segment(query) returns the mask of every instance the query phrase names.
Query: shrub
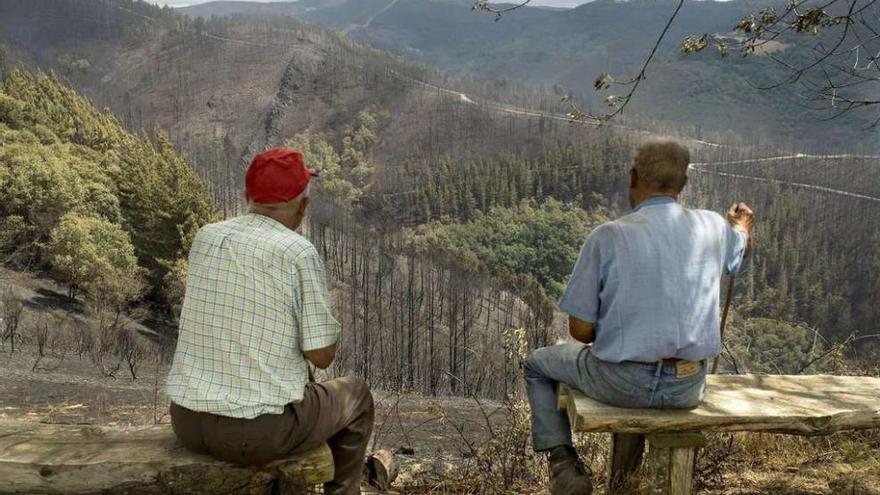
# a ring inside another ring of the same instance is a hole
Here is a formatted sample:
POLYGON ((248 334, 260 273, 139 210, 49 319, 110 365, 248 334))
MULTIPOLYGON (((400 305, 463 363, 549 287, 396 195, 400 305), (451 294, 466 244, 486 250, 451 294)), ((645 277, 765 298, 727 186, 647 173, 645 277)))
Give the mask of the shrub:
POLYGON ((421 226, 408 234, 408 244, 417 251, 437 255, 462 268, 489 274, 509 282, 517 282, 512 286, 523 287, 524 277, 536 281, 548 298, 554 299, 559 297, 577 257, 580 245, 590 230, 606 220, 604 211, 586 212, 577 207, 564 204, 554 199, 549 199, 542 203, 524 201, 514 208, 494 207, 487 213, 478 213, 470 222, 460 223, 445 221, 421 226))
MULTIPOLYGON (((28 259, 16 262, 20 265, 44 264, 50 261, 36 248, 47 242, 63 217, 70 214, 103 219, 127 233, 140 266, 148 271, 136 280, 147 279, 152 294, 162 301, 166 270, 187 254, 189 232, 214 219, 214 204, 207 186, 176 151, 167 136, 160 133, 138 136, 126 132, 111 113, 94 108, 89 101, 46 74, 12 70, 0 85, 0 218, 14 224, 15 240, 3 235, 1 249, 8 252, 10 243, 15 242, 17 252, 26 254, 28 259)), ((52 266, 68 276, 68 282, 82 277, 72 266, 59 267, 60 258, 52 266)), ((109 290, 114 293, 129 292, 134 288, 127 283, 109 290)), ((106 289, 110 280, 101 281, 106 289)))
POLYGON ((83 290, 90 299, 100 302, 118 310, 138 296, 142 286, 141 280, 142 271, 137 264, 134 248, 126 232, 117 225, 104 219, 84 216, 74 213, 69 213, 63 217, 56 227, 52 230, 47 248, 50 263, 57 278, 68 286, 72 297, 79 289, 83 290))
POLYGON ((733 317, 726 338, 726 346, 736 359, 738 372, 746 372, 780 374, 794 374, 806 372, 828 371, 831 364, 827 360, 815 359, 823 355, 827 345, 816 330, 805 325, 765 318, 753 318, 738 320, 733 317))

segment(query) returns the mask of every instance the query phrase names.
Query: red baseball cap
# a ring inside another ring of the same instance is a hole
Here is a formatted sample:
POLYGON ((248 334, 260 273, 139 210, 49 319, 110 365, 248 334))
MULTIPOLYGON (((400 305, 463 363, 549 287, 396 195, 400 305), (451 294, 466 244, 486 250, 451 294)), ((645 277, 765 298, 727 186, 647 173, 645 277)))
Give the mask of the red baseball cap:
POLYGON ((300 151, 287 148, 275 148, 263 152, 256 155, 247 169, 245 181, 245 190, 248 197, 253 201, 260 204, 271 204, 291 201, 305 191, 312 177, 319 175, 316 171, 305 166, 303 156, 300 151))

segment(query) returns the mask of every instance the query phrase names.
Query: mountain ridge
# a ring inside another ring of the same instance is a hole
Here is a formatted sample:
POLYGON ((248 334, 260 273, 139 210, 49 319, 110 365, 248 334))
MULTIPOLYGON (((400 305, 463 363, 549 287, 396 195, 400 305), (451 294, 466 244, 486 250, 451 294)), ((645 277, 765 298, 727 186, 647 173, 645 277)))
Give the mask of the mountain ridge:
MULTIPOLYGON (((384 0, 340 0, 329 7, 304 0, 300 2, 249 7, 247 3, 213 2, 182 10, 189 15, 279 15, 293 15, 348 32, 350 38, 396 54, 414 62, 436 67, 455 76, 522 83, 551 93, 576 95, 589 103, 588 107, 597 115, 607 111, 602 101, 612 90, 598 93, 591 88, 594 80, 600 73, 608 73, 622 81, 635 75, 676 3, 669 0, 659 2, 598 0, 564 11, 523 8, 506 14, 496 22, 494 16, 472 11, 470 0, 400 0, 391 4, 384 0), (382 8, 382 13, 366 25, 365 20, 382 8)), ((681 54, 678 45, 685 36, 704 32, 729 34, 740 17, 770 5, 783 6, 779 1, 736 0, 729 2, 688 1, 672 26, 628 111, 633 116, 664 121, 690 129, 693 136, 709 130, 752 139, 792 141, 811 150, 817 140, 845 147, 854 139, 870 139, 868 114, 853 114, 835 126, 825 125, 826 112, 812 110, 798 95, 795 86, 762 92, 755 87, 782 80, 788 75, 781 66, 764 56, 722 58, 713 53, 681 54)), ((804 55, 791 49, 795 40, 784 39, 772 47, 796 58, 804 55)))

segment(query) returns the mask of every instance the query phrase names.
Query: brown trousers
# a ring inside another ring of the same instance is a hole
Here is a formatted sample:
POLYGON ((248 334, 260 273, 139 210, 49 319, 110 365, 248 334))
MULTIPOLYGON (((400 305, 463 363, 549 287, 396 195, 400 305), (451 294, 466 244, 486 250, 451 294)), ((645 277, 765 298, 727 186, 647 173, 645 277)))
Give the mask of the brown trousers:
POLYGON ((254 465, 266 463, 308 450, 326 442, 329 446, 334 457, 335 479, 324 485, 324 494, 347 495, 360 493, 360 481, 366 448, 373 428, 374 406, 371 393, 365 382, 357 378, 345 377, 321 383, 307 383, 302 402, 287 404, 283 414, 265 414, 253 419, 234 418, 193 411, 172 403, 170 409, 172 424, 176 435, 187 449, 240 465, 254 465))

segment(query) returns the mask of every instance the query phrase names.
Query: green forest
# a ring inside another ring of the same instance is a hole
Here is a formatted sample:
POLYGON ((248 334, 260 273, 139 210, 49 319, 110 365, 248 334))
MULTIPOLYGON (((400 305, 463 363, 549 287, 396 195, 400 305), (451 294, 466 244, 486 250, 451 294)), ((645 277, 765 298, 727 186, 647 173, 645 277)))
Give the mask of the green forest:
POLYGON ((148 300, 162 305, 175 304, 181 295, 180 287, 190 240, 199 227, 217 216, 208 185, 197 175, 162 132, 138 135, 127 132, 110 112, 97 110, 85 99, 50 75, 16 70, 7 73, 0 88, 0 219, 3 235, 1 248, 8 266, 49 271, 68 288, 70 296, 81 295, 93 302, 110 305, 115 311, 137 301, 148 300))

